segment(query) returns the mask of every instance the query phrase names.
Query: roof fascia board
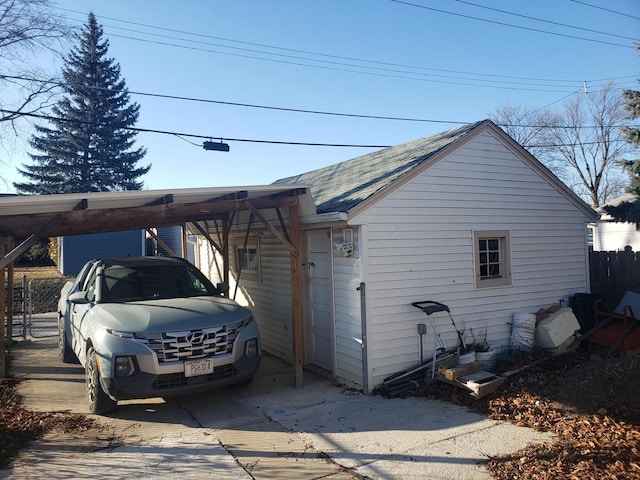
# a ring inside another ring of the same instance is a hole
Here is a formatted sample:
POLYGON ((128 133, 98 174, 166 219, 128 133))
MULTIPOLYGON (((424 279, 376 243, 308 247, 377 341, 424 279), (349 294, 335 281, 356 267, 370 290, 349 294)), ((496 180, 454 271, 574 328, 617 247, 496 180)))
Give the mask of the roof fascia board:
POLYGON ((353 222, 357 223, 357 217, 373 205, 409 182, 440 161, 454 151, 460 148, 486 130, 492 122, 485 120, 463 136, 446 146, 426 160, 402 175, 398 178, 351 209, 348 213, 349 223, 353 222))
POLYGON ((509 136, 502 129, 491 123, 491 130, 496 136, 500 137, 511 151, 518 156, 531 168, 538 173, 541 177, 562 194, 572 203, 594 222, 598 217, 598 213, 575 193, 574 191, 567 186, 541 162, 509 136))
POLYGON ((329 213, 317 214, 304 216, 299 218, 300 226, 300 230, 309 230, 318 228, 339 227, 343 228, 348 226, 347 221, 349 216, 344 212, 333 212, 329 213))
MULTIPOLYGON (((78 210, 69 211, 63 214, 57 213, 23 214, 5 216, 1 217, 0 235, 19 237, 26 237, 35 232, 40 225, 47 223, 57 216, 61 217, 60 223, 48 229, 47 236, 60 236, 134 229, 178 225, 189 222, 220 218, 230 211, 247 209, 242 200, 223 200, 216 199, 193 203, 177 203, 148 206, 78 210)), ((255 209, 285 207, 297 204, 297 197, 293 195, 284 197, 261 197, 250 200, 255 209)))
POLYGON ((365 200, 349 211, 349 223, 357 223, 357 217, 375 203, 400 188, 448 155, 465 145, 483 133, 488 131, 500 138, 508 148, 553 187, 557 190, 586 215, 591 221, 595 221, 599 215, 574 192, 561 181, 544 165, 490 120, 486 120, 465 135, 444 148, 427 160, 409 171, 386 187, 365 200))

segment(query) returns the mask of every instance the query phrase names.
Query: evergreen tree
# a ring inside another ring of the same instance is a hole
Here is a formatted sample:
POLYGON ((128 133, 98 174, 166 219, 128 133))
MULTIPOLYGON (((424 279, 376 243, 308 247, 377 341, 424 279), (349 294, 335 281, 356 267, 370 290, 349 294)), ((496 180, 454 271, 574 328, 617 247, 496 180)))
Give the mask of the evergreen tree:
MULTIPOLYGON (((630 184, 626 191, 635 195, 637 199, 631 202, 624 202, 617 206, 605 207, 605 211, 618 221, 625 222, 635 223, 637 229, 640 230, 640 159, 622 161, 630 176, 630 184)), ((624 90, 623 95, 626 109, 629 113, 629 119, 633 120, 640 118, 640 91, 628 90, 624 90)), ((640 147, 640 128, 628 127, 622 129, 627 141, 636 147, 640 147)), ((640 49, 640 44, 635 48, 640 49)))
POLYGON ((150 165, 138 168, 137 163, 147 154, 144 148, 132 149, 137 133, 128 129, 136 124, 139 114, 139 105, 130 101, 124 79, 120 79, 120 66, 111 58, 107 57, 109 42, 103 39, 103 30, 91 12, 87 23, 77 37, 78 44, 65 59, 63 97, 52 109, 51 127, 38 125, 29 145, 39 152, 30 154, 33 165, 23 164, 23 169, 17 170, 30 181, 13 185, 21 193, 45 194, 129 190, 140 190, 144 184, 138 178, 149 171, 150 165))

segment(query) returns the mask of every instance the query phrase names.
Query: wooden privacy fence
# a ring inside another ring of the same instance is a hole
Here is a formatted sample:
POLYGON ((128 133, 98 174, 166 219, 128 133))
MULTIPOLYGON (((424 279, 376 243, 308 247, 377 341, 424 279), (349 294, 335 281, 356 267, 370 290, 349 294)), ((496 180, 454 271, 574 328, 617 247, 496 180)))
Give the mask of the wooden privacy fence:
POLYGON ((613 252, 592 251, 590 254, 590 261, 591 293, 597 296, 603 297, 605 301, 611 308, 615 308, 623 296, 625 292, 629 290, 633 291, 640 292, 640 252, 625 251, 613 252))

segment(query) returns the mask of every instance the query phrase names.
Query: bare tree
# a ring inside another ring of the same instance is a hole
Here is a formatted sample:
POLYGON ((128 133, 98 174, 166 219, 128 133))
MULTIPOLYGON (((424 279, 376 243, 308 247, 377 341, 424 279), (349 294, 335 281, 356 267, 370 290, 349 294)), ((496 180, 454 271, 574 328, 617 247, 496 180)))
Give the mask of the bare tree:
POLYGON ((624 154, 629 151, 629 146, 624 140, 621 127, 627 116, 621 92, 610 83, 597 91, 584 95, 577 96, 566 104, 560 123, 545 131, 545 140, 547 144, 554 145, 555 155, 572 174, 573 180, 570 185, 576 192, 589 199, 592 206, 596 208, 622 193, 626 180, 621 164, 624 154))
POLYGON ((619 90, 611 83, 594 92, 577 95, 566 104, 560 113, 554 113, 548 110, 529 110, 525 107, 502 107, 490 118, 539 159, 579 195, 596 208, 622 193, 626 180, 621 164, 624 154, 629 151, 629 145, 624 142, 622 133, 620 128, 626 120, 623 98, 619 90))
POLYGON ((553 149, 546 145, 545 132, 549 126, 558 124, 560 120, 560 115, 548 109, 536 109, 521 105, 513 104, 508 104, 497 109, 495 113, 489 115, 489 119, 495 123, 559 177, 566 181, 567 179, 563 167, 554 155, 553 149))
POLYGON ((0 124, 5 134, 0 136, 4 152, 11 151, 11 146, 19 136, 19 129, 16 123, 17 119, 44 109, 51 105, 53 96, 57 88, 57 84, 51 81, 50 74, 31 66, 39 53, 48 52, 57 55, 65 43, 70 31, 63 16, 59 15, 52 9, 49 0, 0 0, 0 124))

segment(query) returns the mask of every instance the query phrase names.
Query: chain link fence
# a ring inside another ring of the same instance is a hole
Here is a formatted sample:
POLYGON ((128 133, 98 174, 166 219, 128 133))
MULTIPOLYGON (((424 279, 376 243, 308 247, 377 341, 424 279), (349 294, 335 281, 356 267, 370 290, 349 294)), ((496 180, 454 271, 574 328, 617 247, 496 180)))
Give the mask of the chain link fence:
POLYGON ((11 339, 26 339, 27 333, 34 338, 39 337, 56 335, 57 331, 52 330, 51 321, 46 323, 35 321, 39 317, 46 317, 57 316, 57 304, 60 297, 60 292, 65 283, 73 279, 64 277, 35 278, 27 282, 26 278, 21 284, 14 286, 14 295, 12 299, 13 315, 11 325, 7 325, 7 337, 11 336, 11 339))

